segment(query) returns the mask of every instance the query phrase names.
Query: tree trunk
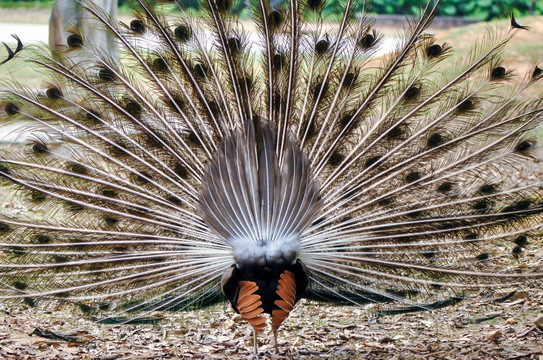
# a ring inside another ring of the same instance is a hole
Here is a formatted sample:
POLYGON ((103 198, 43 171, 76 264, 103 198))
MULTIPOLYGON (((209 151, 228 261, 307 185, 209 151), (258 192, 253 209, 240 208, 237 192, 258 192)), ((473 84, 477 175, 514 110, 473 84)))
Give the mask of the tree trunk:
MULTIPOLYGON (((49 38, 49 45, 55 50, 61 52, 66 49, 66 40, 71 33, 65 30, 72 26, 77 28, 83 35, 87 42, 84 46, 92 46, 98 49, 100 54, 108 54, 114 63, 118 63, 119 59, 119 52, 117 43, 113 40, 109 34, 101 29, 100 23, 84 10, 82 6, 75 0, 56 0, 50 19, 49 38)), ((97 7, 102 8, 107 14, 113 18, 117 18, 117 0, 96 0, 92 3, 97 7)), ((93 52, 77 51, 77 60, 86 60, 97 61, 89 54, 93 52)))

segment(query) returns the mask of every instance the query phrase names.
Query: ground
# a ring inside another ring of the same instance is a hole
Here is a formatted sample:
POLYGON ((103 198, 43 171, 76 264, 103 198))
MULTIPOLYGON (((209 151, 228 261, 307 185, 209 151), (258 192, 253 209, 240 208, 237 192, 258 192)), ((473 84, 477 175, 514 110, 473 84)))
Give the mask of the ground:
MULTIPOLYGON (((523 359, 543 360, 543 331, 535 325, 534 320, 543 314, 543 294, 535 294, 525 291, 498 305, 484 302, 468 302, 438 311, 375 318, 369 308, 332 306, 302 301, 281 329, 279 340, 280 353, 275 356, 270 334, 264 334, 259 340, 260 357, 272 359, 523 359)), ((53 313, 42 313, 37 316, 33 310, 4 310, 0 315, 0 357, 4 359, 222 359, 246 359, 251 353, 251 333, 247 324, 225 304, 198 311, 179 313, 159 313, 155 316, 166 316, 161 325, 100 325, 73 315, 69 308, 59 309, 53 313), (37 331, 48 334, 50 338, 36 335, 37 331)))

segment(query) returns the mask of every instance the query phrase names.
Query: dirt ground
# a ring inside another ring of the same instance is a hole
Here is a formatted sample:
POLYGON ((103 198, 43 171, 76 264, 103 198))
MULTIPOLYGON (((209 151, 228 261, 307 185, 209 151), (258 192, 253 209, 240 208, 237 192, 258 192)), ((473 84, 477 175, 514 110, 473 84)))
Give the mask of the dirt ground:
MULTIPOLYGON (((531 294, 529 290, 517 294, 506 302, 498 305, 480 302, 468 302, 438 311, 374 318, 366 308, 330 306, 303 300, 282 327, 279 338, 280 353, 275 356, 271 334, 265 334, 259 338, 259 358, 272 359, 513 359, 532 359, 543 360, 543 331, 536 326, 535 319, 543 315, 543 294, 531 294)), ((37 314, 32 310, 4 309, 0 314, 0 359, 246 359, 252 354, 251 333, 247 325, 224 304, 199 311, 178 313, 159 313, 154 315, 166 317, 160 325, 103 325, 74 316, 69 308, 37 314)))

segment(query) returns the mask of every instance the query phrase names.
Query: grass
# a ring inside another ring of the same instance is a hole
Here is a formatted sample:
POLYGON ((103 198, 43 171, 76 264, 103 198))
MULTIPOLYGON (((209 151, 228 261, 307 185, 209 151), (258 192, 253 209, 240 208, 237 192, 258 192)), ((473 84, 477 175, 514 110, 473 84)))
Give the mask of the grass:
POLYGON ((0 8, 11 9, 50 9, 54 4, 55 0, 49 0, 45 1, 19 1, 15 2, 11 1, 0 1, 0 8))
MULTIPOLYGON (((22 3, 26 6, 16 7, 3 7, 1 0, 0 1, 0 23, 21 24, 44 25, 48 24, 51 14, 51 12, 54 1, 52 1, 50 5, 44 6, 33 6, 34 2, 22 3), (25 4, 31 4, 30 6, 25 4)), ((129 8, 125 7, 120 7, 118 11, 119 19, 125 22, 129 22, 133 17, 129 8)))
MULTIPOLYGON (((519 23, 530 27, 530 31, 520 30, 506 46, 503 55, 504 59, 503 66, 507 69, 511 69, 515 70, 518 76, 522 76, 527 72, 531 73, 538 60, 543 60, 543 48, 540 41, 543 37, 543 17, 526 17, 518 20, 519 23)), ((439 41, 446 42, 452 45, 453 49, 452 61, 459 61, 469 50, 476 39, 481 40, 485 34, 502 34, 510 29, 509 20, 502 20, 489 23, 480 23, 456 28, 449 30, 437 35, 439 41)), ((532 95, 541 94, 543 87, 541 83, 529 90, 532 95)))
POLYGON ((7 23, 14 24, 48 24, 51 13, 51 8, 44 8, 35 7, 31 8, 0 8, 0 23, 7 24, 7 23))
MULTIPOLYGON (((47 76, 38 66, 24 60, 20 56, 3 65, 0 68, 0 83, 5 82, 11 83, 13 79, 28 88, 38 88, 44 86, 47 76)), ((4 50, 0 54, 0 58, 5 58, 6 54, 4 50)))

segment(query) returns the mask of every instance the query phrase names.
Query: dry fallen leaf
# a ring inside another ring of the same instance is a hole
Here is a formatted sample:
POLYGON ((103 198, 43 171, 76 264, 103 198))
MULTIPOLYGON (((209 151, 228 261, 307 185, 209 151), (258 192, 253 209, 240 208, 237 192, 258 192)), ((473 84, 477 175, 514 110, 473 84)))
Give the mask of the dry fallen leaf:
POLYGON ((502 332, 499 330, 497 330, 486 336, 486 339, 490 341, 495 341, 501 337, 502 337, 502 332))
POLYGON ((539 316, 538 316, 534 322, 536 326, 539 330, 543 331, 543 314, 539 316))

